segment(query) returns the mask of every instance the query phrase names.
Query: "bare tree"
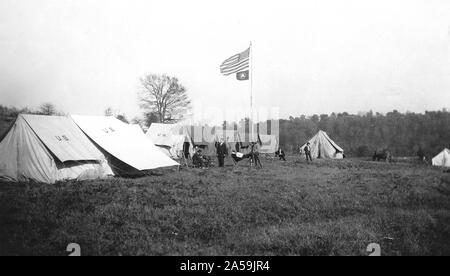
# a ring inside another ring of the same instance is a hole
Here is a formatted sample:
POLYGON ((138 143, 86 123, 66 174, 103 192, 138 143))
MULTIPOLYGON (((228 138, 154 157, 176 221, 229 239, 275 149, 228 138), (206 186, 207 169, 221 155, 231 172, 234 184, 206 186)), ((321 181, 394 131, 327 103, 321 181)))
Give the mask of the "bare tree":
POLYGON ((145 114, 151 114, 155 117, 156 116, 161 123, 176 121, 181 119, 183 115, 190 107, 191 102, 187 94, 186 89, 183 85, 181 85, 176 77, 172 77, 165 75, 150 74, 140 79, 142 89, 139 94, 140 104, 141 108, 145 110, 145 114))
POLYGON ((55 115, 57 113, 56 108, 52 103, 46 102, 48 103, 43 103, 43 104, 39 106, 39 110, 38 113, 44 115, 55 115))
POLYGON ((107 107, 104 112, 104 115, 107 116, 113 116, 113 111, 111 107, 107 107))

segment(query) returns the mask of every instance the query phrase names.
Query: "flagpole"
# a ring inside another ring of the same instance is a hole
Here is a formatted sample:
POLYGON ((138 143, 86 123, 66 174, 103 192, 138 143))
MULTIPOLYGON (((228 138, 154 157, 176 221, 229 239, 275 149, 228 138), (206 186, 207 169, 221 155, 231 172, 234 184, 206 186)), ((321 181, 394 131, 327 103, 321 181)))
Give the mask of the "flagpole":
POLYGON ((254 136, 253 133, 254 133, 253 122, 253 103, 252 86, 253 76, 253 72, 252 67, 253 69, 252 52, 252 43, 250 40, 250 49, 249 53, 250 57, 250 72, 249 76, 250 80, 250 114, 251 132, 251 136, 250 140, 251 142, 254 136))

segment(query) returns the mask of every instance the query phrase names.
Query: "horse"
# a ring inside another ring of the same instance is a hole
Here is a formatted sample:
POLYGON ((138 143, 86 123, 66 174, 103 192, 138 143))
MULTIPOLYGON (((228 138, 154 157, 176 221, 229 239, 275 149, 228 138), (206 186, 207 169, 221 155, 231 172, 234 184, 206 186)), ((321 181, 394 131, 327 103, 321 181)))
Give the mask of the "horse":
POLYGON ((375 151, 372 158, 373 161, 377 161, 384 160, 388 163, 392 162, 393 157, 390 151, 388 150, 383 150, 380 152, 375 151))

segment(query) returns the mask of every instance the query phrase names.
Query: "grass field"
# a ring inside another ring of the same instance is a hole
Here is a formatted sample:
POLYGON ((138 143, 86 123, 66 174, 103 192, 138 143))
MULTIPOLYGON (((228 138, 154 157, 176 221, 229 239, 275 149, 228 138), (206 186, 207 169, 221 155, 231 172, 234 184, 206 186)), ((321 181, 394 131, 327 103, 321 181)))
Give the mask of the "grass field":
POLYGON ((68 243, 75 242, 81 244, 82 255, 308 255, 367 255, 366 248, 369 243, 380 243, 382 255, 450 255, 450 174, 443 173, 440 169, 405 163, 387 164, 353 159, 336 161, 319 160, 309 165, 292 157, 286 162, 263 159, 264 170, 257 170, 243 166, 233 169, 230 165, 223 169, 182 169, 179 173, 174 169, 161 170, 159 175, 135 179, 115 179, 78 182, 70 182, 53 185, 0 183, 0 255, 68 255, 65 249, 68 243))

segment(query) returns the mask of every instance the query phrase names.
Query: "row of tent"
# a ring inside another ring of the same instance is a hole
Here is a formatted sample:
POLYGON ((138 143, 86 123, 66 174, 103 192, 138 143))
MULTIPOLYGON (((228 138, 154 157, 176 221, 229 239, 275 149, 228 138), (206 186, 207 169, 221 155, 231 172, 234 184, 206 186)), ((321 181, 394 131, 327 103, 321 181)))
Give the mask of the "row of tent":
POLYGON ((0 142, 0 179, 12 181, 30 181, 52 183, 59 181, 75 179, 79 180, 101 178, 116 175, 133 175, 142 173, 147 170, 178 165, 178 163, 161 152, 145 135, 140 128, 122 122, 113 117, 95 116, 53 116, 31 115, 19 115, 15 122, 0 142))
MULTIPOLYGON (((25 115, 21 114, 4 137, 0 137, 0 179, 12 181, 32 181, 48 183, 73 179, 79 180, 100 178, 116 175, 134 175, 153 169, 180 165, 174 159, 180 158, 180 154, 192 155, 194 147, 199 146, 206 154, 215 155, 215 142, 221 140, 225 141, 230 151, 237 151, 244 152, 249 149, 248 145, 252 142, 258 143, 258 152, 272 154, 279 148, 277 136, 257 134, 253 136, 233 130, 226 130, 201 126, 180 126, 165 124, 152 124, 145 135, 139 125, 129 125, 113 117, 97 116, 81 116, 77 115, 63 116, 25 115)), ((339 146, 323 131, 319 131, 310 141, 312 158, 326 158, 339 159, 343 158, 344 150, 339 146)), ((432 159, 433 165, 450 167, 450 151, 446 149, 432 159)))
MULTIPOLYGON (((250 142, 258 142, 258 152, 270 154, 275 153, 279 147, 278 138, 274 135, 268 135, 258 134, 251 138, 249 134, 241 133, 235 130, 229 130, 200 126, 182 126, 171 124, 152 123, 146 134, 167 156, 177 159, 182 154, 193 154, 193 149, 196 145, 201 148, 205 154, 210 155, 215 153, 214 143, 221 139, 226 142, 230 151, 234 150, 246 153, 246 145, 250 142)), ((311 149, 311 158, 340 159, 344 158, 344 149, 331 139, 325 131, 320 130, 309 141, 311 149)), ((450 167, 450 150, 445 149, 432 159, 432 165, 437 166, 450 167)), ((306 143, 300 147, 301 153, 306 145, 306 143)))
MULTIPOLYGON (((226 142, 229 151, 235 150, 244 153, 249 150, 248 144, 251 142, 257 143, 257 149, 259 153, 268 154, 274 154, 279 148, 279 144, 277 136, 273 135, 264 135, 259 133, 252 136, 247 133, 241 133, 236 130, 223 129, 200 126, 183 126, 171 124, 152 123, 146 134, 153 142, 156 145, 167 155, 173 158, 178 158, 183 154, 187 155, 188 153, 192 156, 194 147, 197 146, 202 149, 205 154, 210 155, 215 154, 215 148, 214 143, 222 140, 226 142)), ((321 130, 309 140, 312 158, 319 158, 342 159, 344 155, 344 150, 329 137, 326 132, 321 130)), ((302 149, 306 146, 306 142, 301 148, 302 149)))
POLYGON ((271 154, 275 153, 279 146, 278 140, 275 135, 269 135, 257 134, 251 135, 248 133, 241 133, 236 130, 231 130, 205 126, 182 125, 170 124, 152 123, 149 128, 146 134, 149 139, 167 155, 175 159, 180 158, 184 155, 193 155, 195 146, 200 148, 205 155, 214 155, 216 152, 215 144, 221 140, 225 142, 230 152, 234 150, 245 153, 250 150, 249 143, 256 143, 258 148, 258 152, 263 153, 271 154))

